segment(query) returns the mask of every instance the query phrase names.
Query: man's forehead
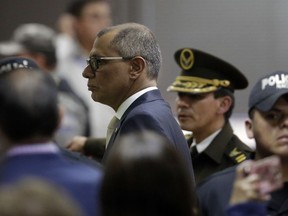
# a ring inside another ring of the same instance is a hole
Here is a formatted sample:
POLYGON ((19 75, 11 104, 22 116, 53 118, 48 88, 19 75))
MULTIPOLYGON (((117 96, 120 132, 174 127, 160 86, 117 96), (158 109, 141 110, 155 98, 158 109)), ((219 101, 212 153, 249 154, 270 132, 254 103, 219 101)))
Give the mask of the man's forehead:
POLYGON ((115 37, 114 36, 110 30, 109 32, 107 32, 101 35, 96 37, 95 42, 94 40, 93 48, 103 46, 103 44, 107 46, 109 43, 110 45, 111 40, 115 37))
POLYGON ((185 96, 191 98, 203 98, 203 99, 207 97, 215 95, 214 94, 214 92, 202 93, 193 94, 184 92, 178 92, 178 94, 177 92, 178 96, 185 96))
POLYGON ((107 50, 109 49, 102 49, 96 46, 95 47, 94 46, 90 52, 89 57, 95 56, 100 57, 108 56, 107 54, 107 50))
POLYGON ((90 52, 89 57, 95 56, 96 55, 97 57, 97 50, 93 44, 93 47, 90 52))
POLYGON ((105 42, 102 42, 101 38, 96 38, 96 40, 95 40, 92 48, 90 52, 90 57, 93 56, 101 56, 101 51, 105 45, 105 42))
POLYGON ((287 95, 284 95, 282 96, 278 99, 277 100, 273 106, 272 109, 279 106, 285 106, 288 112, 288 99, 287 95))
MULTIPOLYGON (((279 97, 274 104, 271 109, 266 112, 276 111, 280 111, 283 112, 288 113, 288 98, 286 94, 286 96, 282 95, 284 96, 279 97)), ((262 113, 264 112, 259 110, 257 110, 262 113)))
POLYGON ((111 42, 113 39, 115 35, 116 34, 110 34, 110 32, 109 32, 99 37, 97 37, 94 42, 93 46, 90 52, 90 56, 104 56, 111 55, 110 53, 114 52, 113 48, 110 46, 111 42))
POLYGON ((107 12, 111 13, 110 12, 110 7, 108 2, 104 1, 98 1, 100 2, 95 1, 97 2, 90 2, 85 5, 82 10, 82 15, 86 15, 86 14, 88 15, 90 13, 103 14, 107 12), (107 10, 102 10, 105 8, 107 10))

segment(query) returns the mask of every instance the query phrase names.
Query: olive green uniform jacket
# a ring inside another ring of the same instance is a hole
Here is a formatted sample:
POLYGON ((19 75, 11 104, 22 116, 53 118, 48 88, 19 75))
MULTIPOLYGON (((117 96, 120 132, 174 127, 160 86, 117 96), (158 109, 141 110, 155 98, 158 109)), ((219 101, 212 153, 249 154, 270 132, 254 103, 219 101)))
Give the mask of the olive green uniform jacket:
MULTIPOLYGON (((191 154, 195 177, 196 183, 197 184, 213 173, 220 171, 224 169, 240 163, 249 158, 253 150, 246 145, 234 134, 231 126, 229 122, 227 122, 222 129, 219 134, 215 137, 211 143, 204 151, 199 154, 195 153, 191 148, 191 154)), ((193 140, 193 136, 187 140, 190 147, 193 140)))

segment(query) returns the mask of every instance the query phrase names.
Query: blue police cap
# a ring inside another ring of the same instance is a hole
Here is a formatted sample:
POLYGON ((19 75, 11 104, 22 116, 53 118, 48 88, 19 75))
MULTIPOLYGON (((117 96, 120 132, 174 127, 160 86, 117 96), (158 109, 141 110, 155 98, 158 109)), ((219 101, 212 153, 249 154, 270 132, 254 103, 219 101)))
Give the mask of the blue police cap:
POLYGON ((0 60, 0 75, 3 73, 12 71, 13 70, 21 68, 27 68, 36 69, 40 69, 36 62, 33 60, 29 58, 19 57, 7 57, 0 60))
POLYGON ((256 82, 256 83, 252 89, 252 90, 249 97, 249 112, 254 108, 255 108, 261 111, 268 111, 273 107, 275 103, 282 95, 287 94, 288 94, 288 72, 284 71, 276 71, 274 72, 264 76, 256 82))

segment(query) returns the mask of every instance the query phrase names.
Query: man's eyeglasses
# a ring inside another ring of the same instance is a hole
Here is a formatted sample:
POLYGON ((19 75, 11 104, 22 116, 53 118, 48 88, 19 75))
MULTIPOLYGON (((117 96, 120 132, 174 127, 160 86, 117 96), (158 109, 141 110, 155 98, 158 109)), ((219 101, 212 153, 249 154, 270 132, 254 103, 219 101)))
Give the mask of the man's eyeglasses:
POLYGON ((93 72, 96 72, 103 63, 103 61, 118 60, 129 60, 133 58, 131 57, 99 57, 93 56, 95 57, 89 57, 91 58, 87 59, 87 63, 91 68, 93 72))

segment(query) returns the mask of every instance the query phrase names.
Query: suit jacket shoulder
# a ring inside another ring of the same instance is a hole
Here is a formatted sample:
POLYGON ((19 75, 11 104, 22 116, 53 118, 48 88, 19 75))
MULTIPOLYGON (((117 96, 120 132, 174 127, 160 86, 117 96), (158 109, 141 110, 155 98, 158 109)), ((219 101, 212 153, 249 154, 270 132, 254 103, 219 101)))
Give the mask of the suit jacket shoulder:
POLYGON ((170 140, 174 148, 182 154, 188 168, 191 172, 191 176, 194 178, 191 158, 188 146, 183 133, 173 114, 171 109, 168 103, 164 101, 161 95, 159 90, 153 90, 148 92, 147 92, 134 101, 126 111, 123 115, 116 130, 112 135, 108 144, 108 146, 104 154, 103 161, 105 161, 107 156, 114 144, 121 135, 127 134, 136 131, 140 131, 149 130, 160 134, 164 136, 170 140))
POLYGON ((24 177, 29 176, 45 179, 60 187, 68 193, 79 205, 85 214, 85 216, 95 215, 100 216, 100 191, 103 172, 101 168, 81 160, 65 155, 60 150, 60 153, 53 153, 21 154, 13 156, 9 156, 5 157, 1 164, 0 171, 1 178, 0 179, 0 185, 6 184, 10 184, 24 177))

